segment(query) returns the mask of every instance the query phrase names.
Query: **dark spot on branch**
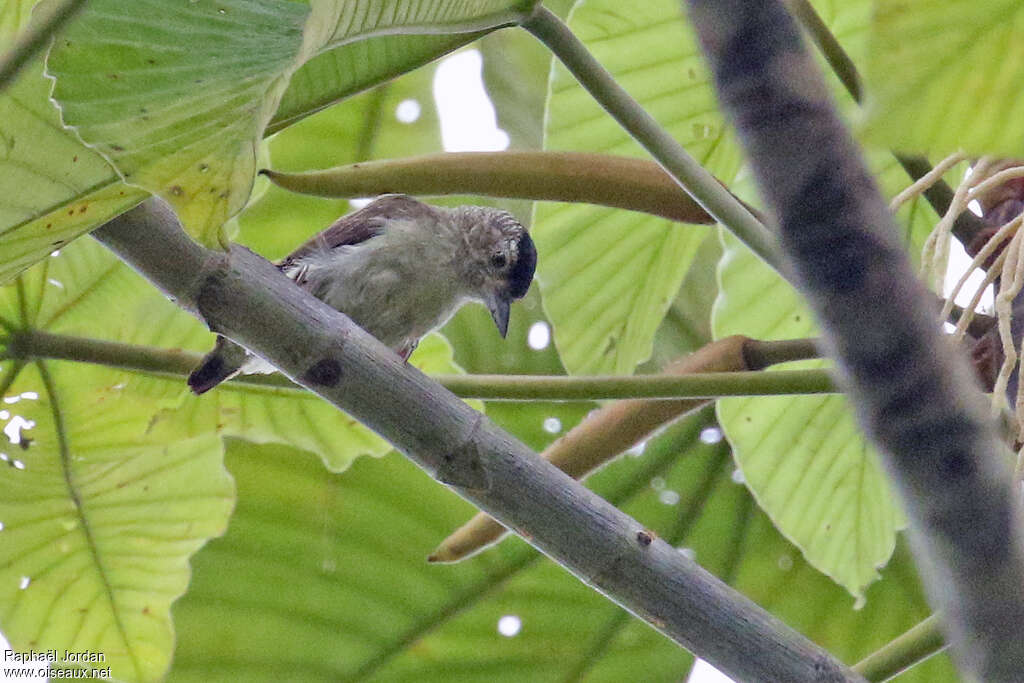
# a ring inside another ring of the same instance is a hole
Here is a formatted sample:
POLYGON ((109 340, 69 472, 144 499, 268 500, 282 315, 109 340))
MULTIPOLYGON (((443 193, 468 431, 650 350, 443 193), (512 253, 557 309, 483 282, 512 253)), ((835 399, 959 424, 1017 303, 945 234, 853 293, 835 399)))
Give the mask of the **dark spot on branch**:
POLYGON ((306 382, 315 386, 322 386, 333 387, 337 385, 340 380, 342 373, 340 364, 336 359, 330 358, 323 358, 318 361, 306 371, 302 378, 306 382))
POLYGON ((654 537, 653 533, 646 530, 642 530, 637 532, 636 537, 638 544, 644 547, 650 546, 653 541, 654 537))

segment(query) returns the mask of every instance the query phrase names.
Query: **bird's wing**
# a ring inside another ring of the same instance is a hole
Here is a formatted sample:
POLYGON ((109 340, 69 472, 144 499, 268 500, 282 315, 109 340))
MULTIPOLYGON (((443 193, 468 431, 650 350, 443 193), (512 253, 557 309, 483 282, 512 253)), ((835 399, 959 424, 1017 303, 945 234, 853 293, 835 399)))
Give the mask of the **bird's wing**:
POLYGON ((298 248, 277 264, 279 269, 287 270, 309 255, 319 251, 327 251, 335 248, 362 243, 383 233, 388 222, 397 219, 413 219, 435 216, 438 210, 405 195, 392 194, 382 196, 358 211, 341 217, 331 225, 298 248))

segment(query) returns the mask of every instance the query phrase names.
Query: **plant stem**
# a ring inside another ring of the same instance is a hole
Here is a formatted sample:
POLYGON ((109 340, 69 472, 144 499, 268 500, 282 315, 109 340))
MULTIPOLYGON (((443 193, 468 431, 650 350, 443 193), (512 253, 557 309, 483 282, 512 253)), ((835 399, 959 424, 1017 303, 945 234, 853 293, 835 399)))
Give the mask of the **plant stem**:
MULTIPOLYGON (((489 400, 539 400, 550 401, 597 400, 630 398, 669 399, 715 398, 719 396, 768 395, 803 393, 830 393, 836 391, 830 373, 824 369, 770 372, 720 372, 688 375, 600 376, 454 375, 434 377, 459 397, 489 400)), ((31 330, 13 333, 7 337, 7 356, 24 362, 44 358, 86 362, 122 369, 176 377, 186 376, 201 360, 203 354, 177 349, 163 349, 31 330)), ((243 375, 231 381, 270 388, 298 388, 283 375, 243 375)), ((759 342, 766 356, 788 361, 789 342, 759 342)))
POLYGON ((746 366, 751 370, 759 370, 775 364, 822 357, 819 347, 820 341, 814 338, 772 341, 748 340, 743 349, 746 366))
POLYGON ((584 152, 506 151, 502 152, 473 152, 433 154, 410 158, 363 162, 320 171, 290 174, 269 170, 260 171, 274 183, 288 190, 325 197, 342 198, 371 196, 388 192, 402 192, 415 195, 473 194, 496 197, 587 203, 644 212, 687 223, 711 224, 715 222, 660 166, 648 160, 584 152))
POLYGON ((166 349, 67 335, 55 334, 39 330, 19 330, 6 336, 6 357, 29 361, 44 359, 70 360, 95 364, 121 369, 176 376, 186 376, 202 357, 199 353, 177 349, 166 349))
POLYGON ((540 5, 522 26, 553 52, 596 101, 654 158, 705 211, 732 232, 756 254, 777 270, 782 271, 782 260, 774 237, 756 217, 710 174, 628 94, 588 51, 586 47, 555 14, 540 5))
POLYGON ((862 80, 854 63, 812 5, 808 0, 785 0, 785 4, 790 12, 801 25, 818 48, 833 71, 855 102, 861 103, 863 97, 862 80))
POLYGON ((51 37, 82 9, 87 0, 63 0, 48 14, 30 22, 27 28, 17 39, 14 44, 0 59, 0 91, 4 90, 13 81, 24 66, 41 50, 46 46, 51 37))
POLYGON ((941 628, 941 623, 937 615, 931 615, 881 648, 854 665, 853 669, 870 681, 875 682, 887 681, 909 668, 942 651, 947 647, 941 628))
POLYGON ((704 373, 682 376, 649 375, 629 377, 607 376, 545 376, 477 375, 453 376, 444 378, 444 386, 457 395, 492 400, 596 400, 632 398, 660 399, 711 398, 727 396, 834 393, 838 391, 829 372, 824 370, 789 370, 770 372, 757 371, 704 373))

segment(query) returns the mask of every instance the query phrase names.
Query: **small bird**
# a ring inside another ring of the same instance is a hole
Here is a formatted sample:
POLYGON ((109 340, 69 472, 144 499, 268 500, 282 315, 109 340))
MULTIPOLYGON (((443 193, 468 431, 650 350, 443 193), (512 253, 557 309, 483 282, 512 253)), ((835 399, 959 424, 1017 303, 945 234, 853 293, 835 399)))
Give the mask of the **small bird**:
MULTIPOLYGON (((343 313, 407 361, 422 337, 446 323, 465 302, 476 301, 486 304, 501 335, 506 336, 511 302, 525 296, 532 281, 538 255, 526 229, 507 211, 478 206, 440 207, 428 205, 405 195, 383 195, 361 209, 341 218, 277 264, 278 269, 313 295, 343 313)), ((215 347, 187 379, 194 394, 201 394, 239 373, 272 372, 272 366, 220 335, 215 347)))

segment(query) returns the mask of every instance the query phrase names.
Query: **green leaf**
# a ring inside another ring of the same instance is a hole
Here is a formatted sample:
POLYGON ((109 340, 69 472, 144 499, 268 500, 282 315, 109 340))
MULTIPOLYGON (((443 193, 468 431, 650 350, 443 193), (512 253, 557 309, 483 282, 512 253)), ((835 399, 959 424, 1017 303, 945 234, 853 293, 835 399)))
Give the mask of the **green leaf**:
MULTIPOLYGON (((181 636, 169 681, 242 680, 508 681, 539 680, 637 681, 685 681, 692 657, 514 538, 459 565, 431 566, 422 560, 445 534, 475 511, 397 454, 380 460, 361 459, 342 478, 325 472, 312 458, 284 457, 277 451, 231 442, 227 462, 239 485, 239 503, 229 534, 208 545, 197 558, 193 587, 174 609, 181 636), (518 616, 522 630, 505 638, 496 629, 502 616, 518 616)), ((694 443, 705 414, 650 442, 642 456, 617 460, 592 478, 594 488, 663 537, 693 553, 700 564, 738 585, 846 661, 856 661, 928 614, 907 552, 872 589, 872 599, 862 611, 853 611, 847 594, 809 567, 758 511, 743 487, 733 483, 726 449, 694 443)), ((946 658, 936 658, 901 679, 907 681, 957 681, 946 658)))
POLYGON ((1017 39, 1024 26, 1024 7, 1012 0, 975 1, 965 0, 932 0, 921 2, 884 0, 875 4, 868 74, 872 103, 867 135, 874 142, 895 146, 902 150, 925 151, 940 156, 962 149, 974 154, 992 153, 1019 157, 1022 152, 1024 100, 1019 85, 1024 76, 1024 55, 1018 47, 1017 39))
POLYGON ((32 9, 38 0, 6 0, 0 6, 0 39, 1 53, 8 48, 16 35, 21 30, 28 24, 32 9))
POLYGON ((405 35, 383 36, 341 46, 319 55, 304 64, 293 76, 267 132, 273 133, 311 114, 352 95, 422 66, 477 39, 482 32, 445 35, 405 35))
MULTIPOLYGON (((335 22, 317 25, 321 41, 332 40, 339 46, 313 57, 323 46, 308 37, 298 61, 309 58, 290 84, 285 76, 300 62, 288 62, 278 25, 242 24, 225 34, 235 42, 205 41, 197 53, 194 34, 175 37, 164 30, 194 25, 206 12, 218 12, 211 25, 224 27, 239 14, 219 15, 225 4, 190 3, 169 26, 147 23, 133 6, 108 26, 96 15, 96 6, 120 7, 115 0, 101 0, 82 13, 86 21, 100 22, 101 29, 69 48, 65 42, 56 47, 51 72, 64 65, 59 91, 80 99, 68 103, 85 121, 67 120, 96 134, 89 140, 117 162, 144 164, 141 175, 152 180, 150 187, 178 206, 187 222, 204 221, 206 242, 215 241, 220 219, 245 204, 251 184, 255 143, 285 84, 282 106, 268 131, 276 131, 337 100, 427 62, 480 35, 480 31, 453 35, 385 35, 359 41, 377 32, 435 30, 434 23, 400 27, 401 21, 426 21, 432 11, 436 23, 461 30, 527 12, 530 2, 478 2, 442 7, 427 4, 412 13, 406 3, 395 3, 384 13, 367 12, 365 3, 318 2, 315 6, 335 22), (245 65, 233 58, 227 64, 199 62, 204 55, 210 59, 230 44, 257 55, 245 65), (264 90, 231 77, 247 69, 263 75, 264 90), (142 35, 160 37, 165 43, 136 44, 135 22, 146 24, 142 35), (175 92, 193 98, 194 110, 175 107, 175 92), (269 55, 261 31, 271 33, 270 46, 279 48, 269 55), (120 30, 126 32, 130 50, 117 43, 120 30), (244 90, 255 100, 225 99, 244 90), (268 73, 273 55, 278 59, 279 74, 268 73), (220 166, 196 156, 215 155, 220 166), (168 71, 172 57, 183 70, 168 71), (126 117, 112 126, 111 113, 126 117), (81 47, 90 47, 88 56, 78 53, 81 47), (139 149, 144 142, 153 142, 153 148, 139 149), (158 154, 168 152, 176 162, 158 154), (212 182, 218 172, 223 183, 212 182), (168 128, 154 129, 162 121, 168 128)), ((149 193, 126 185, 100 154, 82 145, 74 132, 64 129, 49 98, 51 83, 41 77, 38 64, 20 78, 13 92, 0 93, 0 139, 8 149, 0 158, 0 282, 6 281, 62 244, 99 225, 141 200, 149 193)), ((25 19, 32 1, 4 4, 0 17, 6 41, 25 19)), ((290 18, 305 11, 300 4, 280 3, 290 18)), ((215 30, 203 24, 203 36, 215 30)))
MULTIPOLYGON (((807 561, 862 600, 867 586, 878 578, 877 570, 885 565, 895 547, 897 531, 905 522, 874 451, 863 438, 845 398, 838 396, 788 396, 723 399, 718 402, 719 419, 732 445, 748 488, 781 532, 802 551, 807 561)), ((720 292, 711 318, 716 339, 739 333, 760 339, 786 339, 818 335, 813 316, 799 294, 731 235, 721 231, 725 252, 719 266, 720 292)), ((912 256, 915 260, 937 217, 922 198, 903 206, 897 220, 912 256)), ((871 155, 881 184, 890 197, 910 181, 889 153, 871 155)), ((821 367, 822 362, 808 362, 801 367, 821 367)))
MULTIPOLYGON (((61 109, 64 122, 75 129, 84 141, 109 158, 126 181, 152 191, 172 203, 189 232, 209 246, 221 241, 220 226, 246 205, 255 173, 255 148, 297 67, 321 50, 378 35, 396 33, 473 32, 515 22, 534 3, 496 0, 457 3, 363 2, 318 2, 312 7, 284 0, 246 0, 204 1, 171 6, 157 0, 95 0, 65 34, 48 56, 48 71, 57 78, 53 94, 61 109)), ((322 76, 325 69, 352 68, 355 58, 375 58, 343 78, 345 86, 329 82, 327 91, 312 92, 308 79, 294 91, 287 117, 297 116, 302 104, 317 109, 349 88, 362 88, 428 61, 434 55, 462 43, 457 40, 413 39, 414 53, 402 55, 403 44, 394 39, 368 49, 351 49, 328 56, 305 76, 322 76)))
MULTIPOLYGON (((895 531, 903 523, 876 455, 861 437, 843 396, 787 396, 723 399, 718 402, 719 418, 733 447, 744 478, 761 508, 767 512, 781 532, 801 549, 809 562, 861 599, 868 584, 877 578, 877 569, 885 564, 894 549, 895 531)), ((715 305, 714 328, 716 338, 742 333, 760 339, 781 339, 811 336, 818 331, 800 296, 731 235, 723 235, 725 252, 718 271, 723 290, 715 305)))
POLYGON ((82 145, 72 132, 62 128, 57 111, 49 100, 50 84, 42 75, 40 63, 28 66, 11 88, 0 94, 0 282, 6 281, 28 266, 95 226, 128 209, 145 197, 145 193, 119 182, 115 173, 100 155, 82 145))
MULTIPOLYGON (((222 465, 222 445, 211 435, 162 441, 145 434, 152 409, 112 384, 107 370, 59 362, 34 363, 17 374, 16 380, 5 392, 4 419, 12 413, 34 425, 21 433, 19 446, 7 445, 0 457, 9 466, 0 468, 0 535, 0 627, 15 650, 101 653, 114 678, 135 681, 160 681, 169 665, 175 640, 169 606, 185 591, 189 578, 188 558, 211 537, 223 533, 233 504, 233 483, 222 465)), ((15 371, 10 361, 2 365, 6 376, 15 371)))
MULTIPOLYGON (((579 205, 537 204, 535 209, 533 233, 539 254, 537 277, 562 361, 570 373, 629 373, 650 356, 653 338, 707 230, 636 213, 579 205)), ((619 82, 681 142, 704 166, 728 183, 739 168, 740 152, 725 127, 698 48, 676 1, 664 0, 649 1, 640 13, 614 0, 589 0, 576 5, 568 24, 619 82)), ((545 145, 547 149, 585 150, 635 156, 647 156, 560 65, 555 66, 550 80, 545 145)))
MULTIPOLYGON (((62 127, 58 112, 49 99, 52 83, 43 77, 41 61, 29 65, 12 86, 0 93, 0 283, 8 281, 24 269, 98 224, 126 210, 145 197, 146 193, 120 183, 116 173, 101 156, 83 145, 73 132, 62 127)), ((35 0, 14 0, 0 5, 0 51, 8 49, 18 31, 27 24, 35 0)))
POLYGON ((188 231, 210 246, 217 243, 220 226, 243 207, 251 191, 255 170, 256 145, 279 100, 302 45, 307 6, 283 0, 233 0, 183 3, 173 6, 157 0, 98 0, 91 2, 51 51, 47 61, 48 72, 56 78, 53 95, 61 108, 64 123, 74 128, 84 141, 112 161, 126 181, 147 189, 171 202, 188 231))

